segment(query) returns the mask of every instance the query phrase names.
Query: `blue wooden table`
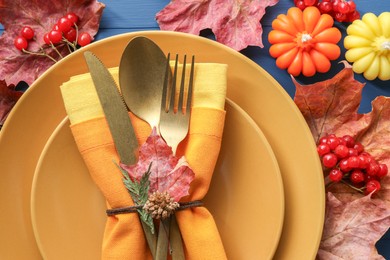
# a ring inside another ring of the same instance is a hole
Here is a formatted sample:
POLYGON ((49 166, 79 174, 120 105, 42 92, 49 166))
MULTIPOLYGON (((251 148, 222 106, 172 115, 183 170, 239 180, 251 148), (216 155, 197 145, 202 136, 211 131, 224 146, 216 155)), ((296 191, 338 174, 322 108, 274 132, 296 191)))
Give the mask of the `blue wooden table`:
MULTIPOLYGON (((100 0, 107 6, 104 10, 99 32, 96 36, 96 40, 123 33, 135 31, 148 30, 159 30, 158 24, 155 20, 155 14, 170 2, 169 0, 100 0)), ((288 73, 277 68, 275 64, 275 60, 270 56, 268 51, 270 46, 267 40, 267 36, 271 29, 271 22, 279 13, 286 13, 287 9, 293 5, 293 0, 280 0, 276 6, 269 7, 266 14, 261 21, 264 30, 263 37, 264 48, 254 47, 249 47, 241 52, 257 63, 275 78, 284 88, 292 98, 295 93, 295 88, 288 73)), ((390 96, 390 81, 379 81, 381 80, 367 81, 362 75, 356 75, 356 80, 367 83, 363 91, 363 97, 359 111, 365 113, 371 111, 371 101, 378 95, 390 96)), ((355 0, 358 11, 362 14, 369 12, 375 13, 377 15, 385 11, 390 11, 390 0, 355 0)), ((298 81, 307 84, 329 79, 342 69, 343 65, 337 63, 344 58, 345 49, 340 42, 342 53, 340 57, 337 61, 332 62, 332 70, 324 74, 317 74, 311 78, 298 77, 298 81)), ((390 259, 390 231, 377 243, 378 250, 386 259, 390 259)), ((336 25, 345 36, 346 24, 336 23, 336 25)), ((212 38, 212 33, 206 30, 203 36, 212 38)), ((0 34, 3 28, 0 27, 0 34)))

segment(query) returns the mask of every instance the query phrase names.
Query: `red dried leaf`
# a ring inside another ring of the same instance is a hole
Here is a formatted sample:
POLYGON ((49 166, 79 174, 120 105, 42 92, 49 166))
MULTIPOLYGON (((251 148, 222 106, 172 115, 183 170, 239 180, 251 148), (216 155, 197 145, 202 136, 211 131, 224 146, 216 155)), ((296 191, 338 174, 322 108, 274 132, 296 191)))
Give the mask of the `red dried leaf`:
POLYGON ((369 125, 365 130, 358 133, 357 139, 364 145, 366 150, 380 162, 385 163, 390 167, 390 140, 389 136, 390 122, 390 98, 382 96, 378 96, 372 103, 372 111, 369 113, 362 116, 362 120, 369 125))
POLYGON ((322 241, 318 253, 318 259, 385 259, 378 254, 375 245, 376 241, 382 237, 390 225, 390 207, 383 201, 370 199, 370 196, 365 196, 351 202, 345 203, 337 199, 332 193, 328 193, 327 199, 326 218, 322 241))
MULTIPOLYGON (((379 163, 386 163, 390 170, 390 137, 388 139, 390 123, 390 98, 381 96, 377 97, 372 103, 372 112, 365 114, 359 114, 358 109, 361 99, 361 94, 364 84, 357 81, 353 78, 353 72, 350 67, 346 67, 334 77, 328 80, 310 85, 301 85, 293 79, 296 89, 294 100, 300 110, 305 118, 310 128, 316 142, 323 136, 331 133, 341 136, 348 134, 352 136, 364 145, 366 151, 370 153, 379 163)), ((338 198, 348 201, 361 197, 361 196, 342 185, 333 185, 331 190, 334 194, 339 193, 338 198)), ((383 199, 390 201, 390 177, 386 176, 381 182, 382 188, 378 195, 383 199)))
POLYGON ((127 171, 131 178, 139 181, 143 175, 148 169, 151 163, 151 173, 149 177, 150 183, 149 194, 158 191, 162 192, 167 191, 175 201, 179 201, 184 196, 188 195, 190 184, 195 177, 194 173, 189 166, 184 156, 179 159, 173 155, 172 150, 157 133, 155 127, 151 134, 140 148, 138 164, 128 166, 121 163, 121 167, 127 171))
MULTIPOLYGON (((43 37, 45 33, 49 32, 52 28, 62 16, 69 12, 75 12, 80 18, 78 26, 80 32, 88 32, 91 36, 95 35, 98 29, 101 16, 105 5, 94 0, 67 1, 61 0, 37 0, 33 1, 13 0, 0 0, 0 22, 4 27, 4 31, 0 38, 0 76, 0 80, 4 80, 9 84, 18 84, 21 80, 30 84, 52 65, 53 61, 43 56, 38 56, 25 54, 15 48, 13 43, 15 38, 19 33, 22 27, 26 25, 30 26, 35 32, 35 40, 30 42, 28 50, 36 52, 42 47, 50 55, 56 59, 60 56, 49 46, 44 44, 43 37)), ((64 43, 56 47, 64 57, 69 54, 68 48, 64 43)))
MULTIPOLYGON (((390 168, 390 140, 389 136, 390 122, 390 98, 381 96, 378 96, 372 103, 372 112, 362 115, 357 122, 353 121, 346 123, 346 128, 350 130, 356 130, 351 132, 356 138, 360 142, 365 146, 365 151, 369 152, 379 163, 384 163, 390 168), (355 125, 363 125, 363 124, 367 126, 359 130, 352 127, 355 125)), ((354 192, 343 185, 333 185, 329 190, 336 194, 338 198, 344 201, 349 201, 361 197, 361 195, 354 192)), ((375 196, 376 199, 384 200, 390 202, 390 177, 389 175, 381 180, 381 190, 375 196)), ((343 131, 342 126, 339 131, 339 133, 343 131)))
POLYGON ((19 91, 15 91, 15 86, 13 85, 7 86, 5 82, 6 81, 0 81, 0 130, 4 122, 12 108, 15 104, 22 94, 23 92, 19 91))
MULTIPOLYGON (((354 80, 352 69, 348 67, 339 72, 333 79, 305 86, 301 85, 293 80, 296 87, 296 94, 294 100, 304 116, 316 141, 322 136, 333 133, 339 136, 349 134, 362 143, 366 150, 380 163, 385 163, 390 169, 390 141, 388 137, 390 125, 390 98, 381 96, 377 97, 372 103, 372 111, 366 114, 359 114, 358 109, 361 99, 361 94, 364 84, 354 80)), ((333 183, 328 189, 327 213, 323 236, 318 257, 324 259, 340 259, 346 256, 351 259, 383 259, 376 253, 375 244, 386 231, 390 224, 390 177, 386 176, 381 181, 381 190, 371 197, 364 196, 342 183, 333 183)))
POLYGON ((197 0, 190 1, 186 0, 172 0, 167 6, 156 15, 157 22, 162 30, 176 31, 190 33, 198 35, 202 29, 210 28, 216 36, 216 40, 236 50, 241 50, 250 45, 263 47, 262 40, 262 29, 260 21, 265 13, 265 8, 277 4, 279 0, 207 0, 203 1, 197 0))

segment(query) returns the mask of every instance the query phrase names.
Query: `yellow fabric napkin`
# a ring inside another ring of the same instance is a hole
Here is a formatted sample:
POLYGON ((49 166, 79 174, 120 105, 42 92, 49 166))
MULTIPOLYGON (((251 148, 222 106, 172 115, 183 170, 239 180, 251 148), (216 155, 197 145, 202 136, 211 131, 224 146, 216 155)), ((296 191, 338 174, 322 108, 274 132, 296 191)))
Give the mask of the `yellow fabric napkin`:
MULTIPOLYGON (((84 74, 73 77, 61 86, 64 103, 71 123, 71 129, 77 145, 93 179, 102 192, 107 201, 108 208, 118 208, 133 205, 132 200, 122 181, 122 175, 113 161, 120 162, 95 89, 89 74, 84 74)), ((227 66, 223 64, 211 64, 204 63, 195 65, 193 104, 189 133, 185 140, 178 146, 177 156, 185 155, 188 162, 196 176, 191 184, 190 195, 186 197, 186 201, 201 200, 207 192, 218 156, 220 148, 225 115, 224 106, 226 94, 226 74, 227 66)), ((176 216, 183 238, 186 259, 226 259, 224 248, 213 218, 207 209, 203 207, 196 207, 176 212, 176 216)), ((102 247, 102 259, 151 259, 151 255, 148 249, 137 213, 115 215, 108 217, 102 247)), ((133 124, 139 143, 143 144, 151 132, 149 125, 129 112, 130 118, 133 124)), ((110 72, 118 83, 118 68, 111 68, 110 72)))

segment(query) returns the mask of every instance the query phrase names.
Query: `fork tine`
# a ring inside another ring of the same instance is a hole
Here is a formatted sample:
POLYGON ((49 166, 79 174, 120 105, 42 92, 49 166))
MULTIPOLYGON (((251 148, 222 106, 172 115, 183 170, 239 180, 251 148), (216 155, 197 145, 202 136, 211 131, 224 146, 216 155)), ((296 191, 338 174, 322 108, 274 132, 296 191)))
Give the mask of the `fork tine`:
POLYGON ((184 91, 185 80, 186 70, 186 55, 184 55, 184 59, 182 67, 182 75, 181 79, 180 90, 178 106, 178 112, 182 113, 183 109, 184 91))
POLYGON ((194 72, 194 68, 195 58, 193 54, 191 61, 191 67, 189 83, 187 97, 186 109, 185 111, 186 115, 189 115, 191 108, 192 96, 193 88, 194 72))
POLYGON ((178 54, 176 54, 175 64, 171 83, 168 79, 168 83, 164 81, 165 85, 164 85, 162 102, 165 102, 161 106, 160 122, 159 127, 161 135, 169 146, 171 146, 173 154, 176 154, 176 151, 179 144, 185 137, 188 134, 190 117, 190 112, 193 92, 195 61, 195 57, 192 56, 191 64, 187 64, 187 55, 184 56, 184 62, 183 62, 180 86, 176 86, 178 67, 178 54), (180 87, 178 95, 176 95, 176 91, 175 89, 180 87), (178 110, 175 109, 178 104, 178 110), (191 65, 191 69, 187 67, 191 65), (186 89, 187 93, 183 90, 186 89), (189 70, 189 76, 187 70, 189 70), (170 107, 166 109, 168 105, 170 107))
POLYGON ((174 70, 172 82, 170 89, 170 98, 168 102, 169 102, 169 106, 168 111, 170 111, 174 112, 175 101, 176 89, 177 72, 178 70, 178 54, 176 54, 174 70))
POLYGON ((168 112, 168 99, 167 94, 168 96, 168 91, 170 80, 170 53, 168 53, 166 63, 166 71, 164 80, 162 96, 161 107, 161 111, 168 112))

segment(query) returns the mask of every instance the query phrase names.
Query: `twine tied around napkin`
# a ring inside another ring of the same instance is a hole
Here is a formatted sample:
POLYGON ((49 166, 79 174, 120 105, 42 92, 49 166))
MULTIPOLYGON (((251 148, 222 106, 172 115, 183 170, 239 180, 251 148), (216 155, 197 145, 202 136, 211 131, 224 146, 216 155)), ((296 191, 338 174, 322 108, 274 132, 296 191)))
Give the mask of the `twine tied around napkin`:
MULTIPOLYGON (((96 92, 89 74, 84 74, 73 77, 61 86, 64 103, 71 123, 71 130, 79 150, 85 162, 94 181, 102 192, 106 199, 109 210, 111 209, 127 207, 134 204, 122 181, 122 174, 112 161, 120 162, 96 92)), ((196 64, 196 72, 194 78, 194 90, 189 133, 186 138, 178 147, 177 154, 185 156, 189 164, 195 173, 195 178, 191 185, 189 195, 183 201, 197 201, 202 199, 207 192, 218 156, 220 148, 225 115, 224 106, 226 91, 226 72, 227 66, 223 64, 203 64, 196 64)), ((200 206, 174 212, 181 232, 186 255, 186 259, 227 259, 221 239, 212 215, 206 208, 200 206)), ((118 214, 108 216, 102 246, 102 259, 152 259, 151 255, 148 249, 138 216, 134 214, 118 214)), ((129 116, 134 127, 139 144, 143 144, 151 132, 149 125, 129 112, 129 116)), ((118 68, 113 68, 109 70, 118 83, 118 68)))
MULTIPOLYGON (((134 205, 136 206, 122 207, 123 208, 110 209, 106 210, 106 212, 107 216, 111 216, 119 214, 136 213, 138 209, 142 209, 144 206, 145 205, 134 205)), ((203 202, 199 200, 195 200, 197 201, 184 202, 180 202, 179 205, 179 207, 175 210, 182 210, 187 209, 193 207, 198 207, 203 206, 203 202)))

